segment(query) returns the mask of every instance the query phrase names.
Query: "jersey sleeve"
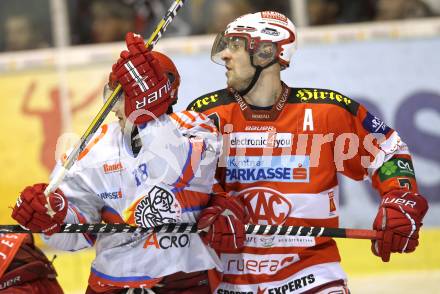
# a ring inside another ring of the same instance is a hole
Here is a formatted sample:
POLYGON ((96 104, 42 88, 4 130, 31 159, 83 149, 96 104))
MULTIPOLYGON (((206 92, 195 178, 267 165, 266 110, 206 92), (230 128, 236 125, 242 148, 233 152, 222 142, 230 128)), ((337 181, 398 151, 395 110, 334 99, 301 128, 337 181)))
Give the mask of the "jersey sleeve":
POLYGON ((355 180, 369 179, 372 183, 373 187, 378 190, 381 195, 395 189, 406 189, 417 192, 417 185, 411 156, 407 145, 400 137, 397 131, 388 126, 379 118, 370 113, 364 106, 359 105, 357 112, 355 114, 346 112, 341 115, 333 115, 329 120, 327 124, 336 126, 334 147, 336 168, 343 174, 355 180))
MULTIPOLYGON (((92 224, 101 222, 101 210, 104 205, 103 201, 98 197, 96 195, 91 188, 93 178, 87 174, 87 170, 80 168, 78 161, 67 174, 58 188, 61 189, 68 200, 68 211, 64 223, 90 223, 92 224)), ((95 242, 95 236, 87 233, 81 234, 55 234, 49 237, 44 235, 42 235, 43 240, 51 246, 63 250, 74 251, 93 246, 95 242)), ((59 162, 56 168, 61 167, 59 162)))
MULTIPOLYGON (((216 91, 203 95, 195 99, 187 106, 187 110, 191 111, 195 111, 203 114, 210 119, 210 120, 221 133, 229 133, 232 126, 227 124, 224 117, 224 106, 236 101, 230 96, 230 92, 226 89, 221 89, 216 91)), ((224 187, 225 171, 224 164, 220 163, 216 170, 215 175, 214 184, 212 188, 214 192, 224 192, 224 187)), ((225 152, 229 147, 225 145, 227 142, 222 135, 222 148, 223 150, 220 154, 219 159, 221 163, 227 152, 225 152)))
POLYGON ((220 136, 215 126, 205 115, 191 111, 175 112, 170 115, 164 115, 160 119, 149 122, 147 127, 139 132, 142 142, 143 147, 140 156, 144 157, 146 163, 148 176, 150 181, 168 185, 177 190, 180 190, 190 186, 192 190, 205 193, 210 193, 212 186, 212 179, 214 175, 216 162, 220 151, 220 136))

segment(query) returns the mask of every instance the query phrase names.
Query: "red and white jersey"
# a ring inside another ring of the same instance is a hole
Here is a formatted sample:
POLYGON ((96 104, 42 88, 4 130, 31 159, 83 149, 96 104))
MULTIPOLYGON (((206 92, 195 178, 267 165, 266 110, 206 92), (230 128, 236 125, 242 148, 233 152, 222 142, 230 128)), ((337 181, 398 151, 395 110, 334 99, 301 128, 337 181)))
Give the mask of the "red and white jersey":
MULTIPOLYGON (((218 187, 242 199, 250 216, 250 222, 257 224, 327 227, 339 227, 339 194, 337 172, 356 180, 370 179, 381 195, 393 189, 404 188, 417 189, 412 163, 407 147, 396 132, 353 100, 333 90, 301 88, 289 88, 283 84, 282 93, 273 106, 266 108, 259 108, 249 105, 237 94, 224 89, 203 96, 193 101, 188 108, 206 114, 216 122, 218 128, 223 134, 224 146, 217 171, 218 187)), ((243 252, 221 252, 224 271, 223 280, 215 293, 301 293, 332 281, 345 280, 346 276, 340 266, 340 257, 334 240, 326 237, 264 236, 248 235, 243 252)))
MULTIPOLYGON (((126 138, 117 123, 103 125, 63 181, 60 187, 69 200, 69 207, 65 223, 125 223, 146 227, 152 227, 166 223, 195 223, 200 211, 207 205, 212 188, 216 164, 220 149, 219 134, 213 124, 205 115, 187 111, 162 116, 138 128, 142 147, 135 157, 130 148, 132 140, 130 133, 126 138)), ((50 245, 60 249, 73 251, 96 245, 96 257, 92 265, 89 283, 94 290, 101 290, 113 287, 151 287, 159 282, 160 278, 180 271, 192 272, 221 267, 218 257, 209 247, 205 246, 197 234, 135 234, 125 233, 109 234, 103 233, 98 235, 82 234, 56 234, 46 239, 50 245)))

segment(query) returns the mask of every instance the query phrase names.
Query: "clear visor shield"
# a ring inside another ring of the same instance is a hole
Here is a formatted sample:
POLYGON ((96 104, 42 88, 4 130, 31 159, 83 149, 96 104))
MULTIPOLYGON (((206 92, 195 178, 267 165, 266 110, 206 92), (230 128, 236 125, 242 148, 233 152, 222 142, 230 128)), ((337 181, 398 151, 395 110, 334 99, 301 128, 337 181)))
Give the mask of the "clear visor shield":
MULTIPOLYGON (((105 103, 111 95, 113 92, 113 91, 107 83, 104 87, 103 92, 103 103, 105 103)), ((118 109, 121 105, 121 101, 123 100, 124 95, 122 89, 117 95, 116 100, 117 98, 117 101, 112 108, 114 110, 118 109)))
POLYGON ((218 34, 216 38, 212 47, 211 54, 211 60, 216 63, 222 65, 226 65, 224 60, 225 56, 227 50, 232 53, 236 52, 240 50, 247 50, 247 40, 245 37, 237 36, 225 36, 224 32, 218 34))

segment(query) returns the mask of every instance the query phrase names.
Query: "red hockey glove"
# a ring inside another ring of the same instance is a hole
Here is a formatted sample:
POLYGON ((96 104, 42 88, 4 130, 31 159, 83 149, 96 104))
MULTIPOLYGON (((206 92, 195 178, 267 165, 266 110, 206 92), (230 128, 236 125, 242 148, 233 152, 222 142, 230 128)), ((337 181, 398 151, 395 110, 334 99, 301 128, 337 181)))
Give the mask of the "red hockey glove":
POLYGON ((244 246, 245 236, 245 225, 249 219, 245 211, 244 206, 236 197, 231 197, 225 193, 220 193, 212 195, 210 202, 210 206, 202 211, 197 224, 199 230, 207 230, 207 231, 200 233, 205 244, 217 250, 222 251, 234 249, 239 249, 244 246))
MULTIPOLYGON (((145 48, 144 42, 141 37, 130 32, 126 36, 126 42, 128 50, 121 51, 120 58, 112 67, 112 71, 110 75, 110 87, 115 87, 113 80, 120 83, 125 95, 125 114, 128 119, 135 110, 146 110, 152 113, 157 117, 165 113, 172 102, 171 95, 171 84, 168 78, 159 62, 148 49, 145 48)), ((151 115, 145 114, 139 116, 135 114, 135 117, 130 120, 136 124, 142 124, 155 118, 151 115)))
POLYGON ((379 239, 372 241, 372 252, 383 259, 381 260, 388 263, 391 252, 408 253, 414 251, 418 244, 419 230, 422 225, 422 220, 428 209, 428 204, 425 198, 418 194, 409 191, 401 190, 394 190, 384 195, 383 199, 373 225, 374 229, 379 231, 379 239))
POLYGON ((33 232, 42 232, 47 235, 52 235, 52 234, 60 231, 60 227, 63 223, 65 217, 67 213, 68 203, 66 198, 61 190, 59 189, 49 195, 49 201, 51 207, 55 213, 52 218, 48 214, 46 196, 43 194, 47 184, 41 184, 26 187, 22 192, 17 200, 15 207, 13 208, 12 217, 20 224, 33 232))

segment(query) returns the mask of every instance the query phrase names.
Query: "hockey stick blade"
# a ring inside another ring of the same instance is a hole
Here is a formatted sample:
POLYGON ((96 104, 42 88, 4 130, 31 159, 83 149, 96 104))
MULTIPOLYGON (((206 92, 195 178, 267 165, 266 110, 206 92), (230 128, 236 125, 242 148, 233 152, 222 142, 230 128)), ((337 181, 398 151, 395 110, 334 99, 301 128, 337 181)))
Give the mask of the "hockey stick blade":
MULTIPOLYGON (((246 224, 246 234, 253 235, 270 235, 293 236, 316 237, 350 238, 355 239, 378 239, 378 234, 376 230, 360 229, 338 228, 315 227, 293 226, 262 225, 246 224)), ((172 224, 166 224, 151 228, 136 227, 125 224, 63 224, 60 233, 89 233, 93 234, 102 233, 198 233, 197 224, 182 223, 176 224, 172 224)), ((30 233, 30 231, 18 225, 0 225, 0 233, 30 233)))
MULTIPOLYGON (((121 85, 118 85, 104 104, 87 129, 82 136, 80 140, 69 154, 62 167, 55 170, 54 174, 49 184, 43 193, 47 196, 56 189, 64 178, 67 172, 73 165, 76 161, 79 155, 86 147, 93 135, 94 135, 118 100, 119 95, 118 95, 121 90, 121 85)), ((177 12, 184 4, 185 0, 175 0, 163 18, 158 24, 145 45, 147 48, 152 49, 162 36, 171 22, 177 14, 177 12)), ((48 214, 52 217, 55 213, 51 207, 47 205, 48 214)))

